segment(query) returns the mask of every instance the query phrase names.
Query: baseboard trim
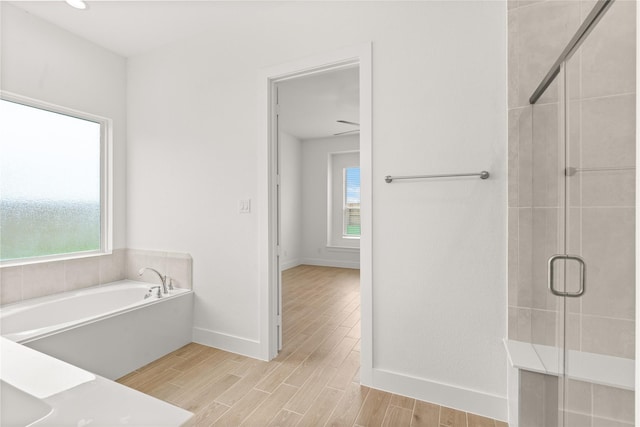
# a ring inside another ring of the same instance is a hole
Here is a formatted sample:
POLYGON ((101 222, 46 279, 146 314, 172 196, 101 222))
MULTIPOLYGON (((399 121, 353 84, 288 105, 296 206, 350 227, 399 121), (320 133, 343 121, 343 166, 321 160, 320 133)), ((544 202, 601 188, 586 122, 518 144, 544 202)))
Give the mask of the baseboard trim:
POLYGON ((253 358, 263 360, 262 354, 261 343, 258 341, 223 333, 202 328, 193 327, 193 342, 253 358))
POLYGON ((508 398, 446 384, 431 381, 385 370, 373 368, 373 382, 372 387, 393 393, 399 394, 463 411, 472 413, 506 422, 508 417, 507 412, 508 398))
POLYGON ((281 271, 284 271, 298 266, 302 264, 301 260, 298 258, 295 259, 286 261, 281 263, 281 271))
POLYGON ((337 260, 325 259, 303 258, 300 264, 309 265, 319 266, 334 267, 343 268, 360 269, 360 261, 351 261, 337 260))

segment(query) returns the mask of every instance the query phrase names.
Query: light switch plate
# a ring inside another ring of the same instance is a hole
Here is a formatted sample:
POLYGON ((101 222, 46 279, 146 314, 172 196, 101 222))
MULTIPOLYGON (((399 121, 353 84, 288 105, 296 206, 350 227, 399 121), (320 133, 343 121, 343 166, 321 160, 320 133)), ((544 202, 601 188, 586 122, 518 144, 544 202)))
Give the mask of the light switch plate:
POLYGON ((239 202, 239 213, 250 213, 251 211, 251 199, 241 199, 239 202))

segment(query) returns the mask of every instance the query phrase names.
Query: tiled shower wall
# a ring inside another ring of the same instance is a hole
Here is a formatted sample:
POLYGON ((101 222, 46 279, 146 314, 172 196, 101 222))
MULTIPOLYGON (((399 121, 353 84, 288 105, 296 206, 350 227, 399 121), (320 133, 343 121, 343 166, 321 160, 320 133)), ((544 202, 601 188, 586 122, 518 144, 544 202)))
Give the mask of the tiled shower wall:
MULTIPOLYGON (((558 234, 564 231, 559 201, 563 189, 559 188, 558 117, 557 81, 552 85, 533 108, 527 100, 541 79, 594 5, 592 1, 509 2, 509 293, 509 339, 549 345, 557 345, 558 298, 552 296, 547 289, 546 262, 550 253, 560 253, 558 234)), ((634 262, 635 170, 627 169, 618 171, 584 172, 570 178, 569 238, 566 252, 583 254, 588 266, 587 292, 582 298, 570 301, 566 326, 569 349, 634 358, 635 278, 634 262)), ((615 2, 569 64, 570 113, 569 119, 572 167, 635 167, 635 2, 620 0, 615 2)))
POLYGON ((172 278, 174 286, 192 289, 192 258, 187 254, 129 249, 115 249, 111 255, 106 255, 69 260, 47 262, 22 266, 0 268, 0 304, 2 305, 47 295, 74 290, 124 279, 129 279, 154 283, 159 283, 159 278, 153 273, 145 273, 142 277, 138 276, 138 270, 142 267, 152 267, 172 278))
MULTIPOLYGON (((597 384, 573 380, 569 380, 566 404, 566 420, 565 427, 634 427, 634 394, 629 391, 597 384)), ((521 410, 519 427, 554 427, 558 425, 558 402, 560 390, 558 381, 558 377, 525 371, 521 371, 520 382, 527 385, 520 390, 521 410)))
MULTIPOLYGON (((519 1, 508 2, 509 161, 508 332, 509 339, 560 347, 559 322, 561 318, 560 299, 551 295, 547 288, 547 259, 551 253, 580 253, 587 262, 587 291, 582 298, 567 301, 566 340, 569 349, 629 358, 634 358, 635 334, 635 169, 578 173, 570 178, 567 190, 558 184, 564 179, 559 164, 564 154, 558 148, 559 119, 558 85, 555 81, 533 108, 527 100, 594 5, 594 1, 519 1), (557 237, 565 233, 561 200, 566 196, 569 201, 567 242, 557 237)), ((579 168, 616 167, 635 168, 635 58, 636 54, 635 1, 617 0, 567 66, 569 101, 569 165, 579 168)), ((633 426, 633 392, 569 379, 567 385, 566 420, 570 427, 633 426)), ((557 425, 558 378, 545 375, 520 371, 520 427, 557 425)))

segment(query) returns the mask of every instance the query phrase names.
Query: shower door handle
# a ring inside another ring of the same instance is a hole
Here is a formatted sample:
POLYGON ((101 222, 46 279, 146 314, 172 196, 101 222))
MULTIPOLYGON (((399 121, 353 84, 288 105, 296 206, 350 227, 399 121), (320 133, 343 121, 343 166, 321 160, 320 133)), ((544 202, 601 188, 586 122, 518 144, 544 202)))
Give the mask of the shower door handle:
POLYGON ((549 289, 554 295, 566 297, 579 297, 583 295, 585 291, 586 273, 586 265, 583 259, 579 255, 558 254, 550 257, 548 261, 548 285, 549 289), (576 261, 579 263, 580 271, 579 288, 577 292, 557 291, 554 286, 554 262, 560 259, 576 261))

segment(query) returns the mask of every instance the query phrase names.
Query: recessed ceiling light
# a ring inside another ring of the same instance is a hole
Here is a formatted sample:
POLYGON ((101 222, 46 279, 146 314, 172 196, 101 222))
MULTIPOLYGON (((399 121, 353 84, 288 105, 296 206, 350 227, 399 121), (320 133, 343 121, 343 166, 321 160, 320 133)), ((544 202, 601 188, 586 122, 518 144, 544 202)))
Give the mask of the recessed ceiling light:
POLYGON ((87 5, 86 4, 83 0, 65 0, 66 3, 71 6, 77 9, 83 10, 86 9, 87 5))

